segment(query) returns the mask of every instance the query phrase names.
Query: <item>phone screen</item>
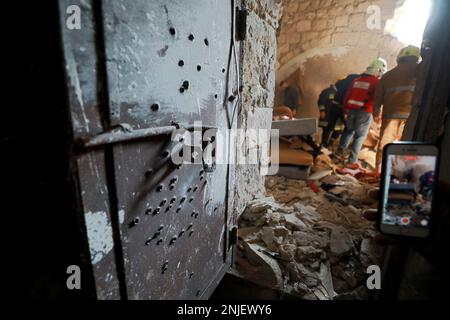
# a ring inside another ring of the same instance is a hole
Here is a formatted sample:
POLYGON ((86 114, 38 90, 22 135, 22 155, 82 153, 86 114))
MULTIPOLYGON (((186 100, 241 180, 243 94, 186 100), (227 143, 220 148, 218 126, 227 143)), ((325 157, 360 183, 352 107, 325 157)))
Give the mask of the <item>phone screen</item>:
POLYGON ((393 226, 388 230, 409 229, 404 231, 412 231, 399 233, 412 236, 427 236, 430 227, 433 196, 435 185, 437 160, 437 156, 429 155, 387 154, 386 164, 384 193, 382 207, 382 224, 388 226, 393 226), (418 233, 414 234, 415 229, 418 233))

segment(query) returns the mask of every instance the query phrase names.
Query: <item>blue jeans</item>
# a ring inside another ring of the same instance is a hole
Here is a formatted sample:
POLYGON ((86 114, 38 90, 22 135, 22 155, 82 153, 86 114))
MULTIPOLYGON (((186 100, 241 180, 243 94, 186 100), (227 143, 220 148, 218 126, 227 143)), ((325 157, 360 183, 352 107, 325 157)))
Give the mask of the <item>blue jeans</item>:
POLYGON ((372 114, 367 112, 363 109, 350 109, 348 113, 348 117, 346 122, 346 126, 345 130, 341 139, 340 145, 338 149, 338 154, 342 154, 349 144, 352 138, 354 138, 351 153, 349 160, 350 163, 354 163, 357 162, 359 153, 369 131, 372 120, 372 114))

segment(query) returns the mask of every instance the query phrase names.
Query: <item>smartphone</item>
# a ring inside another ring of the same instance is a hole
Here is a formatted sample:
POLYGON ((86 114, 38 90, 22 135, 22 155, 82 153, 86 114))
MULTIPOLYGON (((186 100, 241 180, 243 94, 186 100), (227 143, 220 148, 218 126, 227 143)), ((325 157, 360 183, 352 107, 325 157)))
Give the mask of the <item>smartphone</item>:
POLYGON ((419 238, 425 238, 429 236, 431 231, 434 193, 436 181, 438 176, 438 168, 439 150, 437 146, 426 144, 401 142, 386 145, 383 152, 383 156, 379 208, 380 215, 379 228, 381 232, 386 234, 419 238))

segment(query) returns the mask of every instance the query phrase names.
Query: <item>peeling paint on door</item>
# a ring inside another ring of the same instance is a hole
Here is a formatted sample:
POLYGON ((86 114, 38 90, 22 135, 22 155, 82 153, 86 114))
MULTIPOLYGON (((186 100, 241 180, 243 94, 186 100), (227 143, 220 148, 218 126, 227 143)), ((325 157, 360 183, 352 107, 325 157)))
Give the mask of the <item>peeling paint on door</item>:
POLYGON ((100 212, 90 212, 86 213, 85 217, 86 221, 86 228, 88 236, 90 253, 91 255, 92 263, 95 264, 102 260, 102 258, 108 254, 112 249, 114 245, 112 237, 112 228, 108 220, 106 212, 98 211, 100 212))

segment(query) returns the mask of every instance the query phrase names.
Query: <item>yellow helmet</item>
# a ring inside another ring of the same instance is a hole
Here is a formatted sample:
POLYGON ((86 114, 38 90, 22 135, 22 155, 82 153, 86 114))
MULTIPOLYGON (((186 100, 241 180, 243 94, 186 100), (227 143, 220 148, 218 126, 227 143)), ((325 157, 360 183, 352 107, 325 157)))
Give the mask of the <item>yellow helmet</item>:
POLYGON ((376 58, 378 59, 373 60, 368 67, 365 73, 375 76, 380 77, 385 73, 387 72, 387 68, 388 69, 386 60, 385 60, 381 58, 376 58))
POLYGON ((406 57, 415 57, 420 60, 421 56, 420 48, 417 47, 412 45, 408 45, 408 46, 402 48, 399 53, 397 59, 397 63, 401 58, 406 57))

